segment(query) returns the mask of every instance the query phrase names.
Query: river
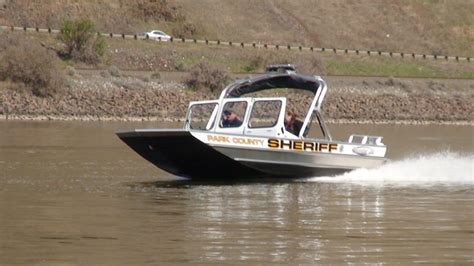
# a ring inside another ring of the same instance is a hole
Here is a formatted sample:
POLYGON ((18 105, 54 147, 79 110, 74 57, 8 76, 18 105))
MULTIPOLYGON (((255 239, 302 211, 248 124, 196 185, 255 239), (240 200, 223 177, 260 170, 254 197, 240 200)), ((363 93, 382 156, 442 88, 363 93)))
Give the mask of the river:
POLYGON ((174 177, 156 168, 133 152, 114 135, 115 130, 145 127, 167 127, 180 125, 152 122, 90 122, 0 121, 0 265, 23 264, 49 265, 90 264, 178 264, 195 263, 205 265, 213 263, 277 264, 418 263, 441 264, 474 264, 474 178, 473 173, 474 151, 474 126, 410 125, 330 125, 336 138, 346 139, 350 133, 365 133, 384 136, 384 142, 389 148, 388 156, 392 161, 377 169, 362 169, 334 177, 317 177, 294 181, 285 180, 223 183, 209 182, 191 182, 174 177))

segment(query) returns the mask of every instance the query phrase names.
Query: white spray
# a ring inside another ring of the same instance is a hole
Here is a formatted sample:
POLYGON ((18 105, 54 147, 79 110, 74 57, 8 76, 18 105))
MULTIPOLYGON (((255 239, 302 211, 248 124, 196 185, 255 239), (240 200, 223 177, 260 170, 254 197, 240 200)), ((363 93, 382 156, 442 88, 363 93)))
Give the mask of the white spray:
POLYGON ((447 152, 427 155, 419 155, 415 157, 411 157, 398 161, 391 161, 376 169, 359 169, 334 177, 318 177, 310 178, 309 181, 331 183, 347 183, 372 186, 381 186, 388 185, 392 186, 433 185, 449 185, 474 186, 474 154, 463 155, 447 152))

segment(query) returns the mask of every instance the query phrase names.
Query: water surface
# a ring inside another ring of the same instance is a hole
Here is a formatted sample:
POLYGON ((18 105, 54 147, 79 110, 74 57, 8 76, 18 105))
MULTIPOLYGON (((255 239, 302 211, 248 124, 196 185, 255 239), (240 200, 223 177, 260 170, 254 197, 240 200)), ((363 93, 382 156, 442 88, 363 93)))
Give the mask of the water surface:
POLYGON ((285 180, 223 183, 215 182, 191 182, 179 179, 156 168, 134 153, 113 134, 115 130, 139 127, 174 127, 179 125, 152 123, 41 122, 1 121, 0 127, 0 264, 106 264, 235 263, 333 264, 348 263, 447 263, 474 264, 474 227, 473 126, 332 125, 333 136, 344 139, 351 133, 365 133, 385 136, 384 143, 388 145, 391 162, 377 169, 369 170, 362 169, 335 177, 315 177, 297 181, 285 180))

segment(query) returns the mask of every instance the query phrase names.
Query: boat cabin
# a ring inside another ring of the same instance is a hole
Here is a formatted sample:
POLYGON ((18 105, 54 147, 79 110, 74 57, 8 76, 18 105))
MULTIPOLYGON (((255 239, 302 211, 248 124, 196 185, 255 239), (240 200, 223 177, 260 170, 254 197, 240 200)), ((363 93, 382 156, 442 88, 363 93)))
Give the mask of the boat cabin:
POLYGON ((248 98, 226 99, 222 102, 222 108, 219 108, 219 101, 191 102, 186 121, 186 127, 191 130, 199 130, 212 131, 218 133, 227 133, 231 134, 276 137, 297 138, 299 132, 292 133, 285 129, 284 123, 286 106, 286 98, 282 97, 274 97, 270 98, 248 98))
POLYGON ((331 140, 329 132, 325 125, 320 109, 323 100, 327 89, 326 83, 318 76, 308 76, 297 74, 292 65, 273 65, 268 67, 265 75, 253 78, 237 81, 224 89, 218 100, 201 101, 191 102, 186 116, 184 128, 190 130, 208 131, 218 133, 297 139, 305 137, 313 120, 317 120, 324 138, 331 140), (294 122, 297 126, 285 127, 285 116, 287 116, 287 99, 283 97, 244 97, 248 94, 264 90, 279 89, 283 88, 299 89, 311 92, 315 95, 307 114, 294 122))

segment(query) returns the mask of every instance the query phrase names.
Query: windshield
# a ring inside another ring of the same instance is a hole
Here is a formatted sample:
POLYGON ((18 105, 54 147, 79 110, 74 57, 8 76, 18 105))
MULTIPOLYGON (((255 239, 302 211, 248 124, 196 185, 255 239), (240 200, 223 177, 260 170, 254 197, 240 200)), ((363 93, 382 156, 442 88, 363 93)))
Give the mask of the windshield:
POLYGON ((217 110, 217 102, 208 102, 206 103, 202 103, 192 104, 189 110, 188 117, 186 121, 187 125, 190 129, 199 130, 209 130, 213 127, 214 123, 214 117, 217 110))

